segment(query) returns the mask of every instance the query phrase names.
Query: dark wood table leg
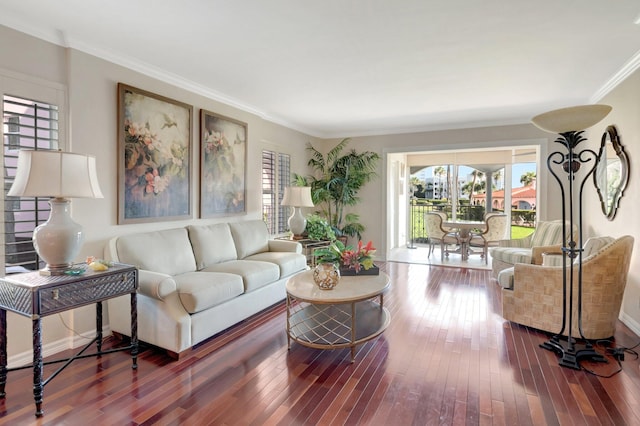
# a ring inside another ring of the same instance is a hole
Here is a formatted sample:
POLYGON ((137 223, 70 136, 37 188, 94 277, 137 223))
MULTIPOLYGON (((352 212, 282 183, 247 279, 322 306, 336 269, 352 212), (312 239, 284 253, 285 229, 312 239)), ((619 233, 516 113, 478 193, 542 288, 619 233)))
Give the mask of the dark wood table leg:
POLYGON ((6 309, 0 309, 0 398, 4 398, 6 395, 5 390, 7 375, 7 332, 6 309))
POLYGON ((131 295, 131 347, 132 365, 132 369, 137 369, 137 357, 139 348, 138 347, 137 324, 137 292, 132 292, 131 295))
POLYGON ((42 417, 43 413, 42 407, 44 386, 43 381, 43 364, 42 349, 41 326, 41 321, 40 317, 38 317, 32 321, 33 335, 33 387, 34 399, 36 407, 36 411, 35 413, 36 417, 42 417))
POLYGON ((102 302, 98 301, 96 304, 96 340, 97 352, 100 353, 102 352, 102 348, 103 332, 102 333, 103 325, 103 314, 102 316, 103 309, 102 302))

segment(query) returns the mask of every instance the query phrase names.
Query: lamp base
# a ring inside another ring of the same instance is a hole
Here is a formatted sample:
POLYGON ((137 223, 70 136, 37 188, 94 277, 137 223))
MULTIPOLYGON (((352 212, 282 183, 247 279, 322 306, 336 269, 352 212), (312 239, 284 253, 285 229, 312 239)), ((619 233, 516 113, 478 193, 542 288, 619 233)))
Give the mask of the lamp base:
POLYGON ((73 261, 78 254, 82 245, 83 241, 82 227, 71 219, 70 214, 70 200, 63 198, 52 198, 49 202, 51 209, 50 217, 46 222, 35 229, 33 235, 33 241, 34 247, 39 256, 46 264, 45 268, 40 271, 41 275, 49 276, 54 275, 61 275, 73 267, 73 261))
POLYGON ((540 347, 554 352, 560 357, 559 364, 561 366, 578 370, 582 369, 579 363, 580 359, 587 359, 594 362, 602 362, 607 363, 607 358, 598 353, 589 342, 582 344, 576 343, 575 338, 569 338, 565 341, 561 341, 561 337, 557 335, 552 337, 549 341, 542 343, 540 347))
POLYGON ((303 239, 302 235, 306 228, 307 221, 302 212, 301 208, 293 207, 293 212, 288 221, 289 228, 293 235, 293 239, 303 239))
POLYGON ((66 275, 67 271, 73 269, 73 263, 69 263, 71 264, 67 264, 59 266, 47 265, 43 268, 38 271, 41 276, 57 276, 66 275))

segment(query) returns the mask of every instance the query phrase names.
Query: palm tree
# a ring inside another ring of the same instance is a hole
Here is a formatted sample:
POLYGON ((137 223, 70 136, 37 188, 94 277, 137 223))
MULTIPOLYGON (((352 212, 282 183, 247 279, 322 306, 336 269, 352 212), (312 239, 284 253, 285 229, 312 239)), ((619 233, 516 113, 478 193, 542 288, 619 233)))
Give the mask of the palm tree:
POLYGON ((524 186, 528 186, 532 184, 536 179, 536 173, 533 171, 528 171, 523 174, 520 179, 520 184, 521 182, 524 186))
POLYGON ((442 196, 442 190, 441 179, 443 174, 444 176, 445 172, 445 171, 444 167, 440 166, 434 168, 433 174, 437 176, 439 185, 438 184, 439 192, 439 197, 441 200, 442 196))
POLYGON ((344 235, 361 237, 364 227, 359 221, 359 215, 352 213, 345 214, 345 206, 355 206, 361 199, 356 195, 362 187, 376 176, 376 169, 379 156, 376 152, 368 151, 358 153, 353 149, 341 156, 342 151, 351 140, 346 138, 328 152, 326 157, 309 143, 307 148, 311 153, 311 157, 307 164, 313 168, 315 175, 303 176, 294 173, 294 179, 297 185, 311 187, 313 203, 320 208, 320 214, 325 217, 338 236, 344 235))
POLYGON ((484 174, 478 170, 474 169, 472 173, 472 181, 470 187, 470 192, 469 201, 470 205, 473 205, 473 198, 474 192, 479 189, 477 188, 476 187, 476 182, 478 178, 483 178, 484 174))
POLYGON ((415 196, 416 192, 420 191, 424 194, 425 182, 421 180, 416 176, 411 176, 410 180, 411 190, 411 196, 415 196))
POLYGON ((493 179, 496 184, 497 189, 502 187, 497 184, 501 181, 502 177, 502 170, 499 170, 493 173, 493 179))

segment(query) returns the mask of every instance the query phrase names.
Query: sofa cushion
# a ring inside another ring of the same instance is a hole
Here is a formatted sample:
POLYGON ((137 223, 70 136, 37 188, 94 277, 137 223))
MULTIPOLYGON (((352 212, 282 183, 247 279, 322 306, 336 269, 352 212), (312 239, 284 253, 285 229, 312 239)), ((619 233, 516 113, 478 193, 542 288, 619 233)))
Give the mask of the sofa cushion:
POLYGON ((261 220, 247 221, 229 224, 235 244, 238 259, 243 259, 248 256, 258 253, 268 251, 268 246, 269 234, 265 223, 261 220))
POLYGON ((246 257, 245 260, 251 260, 269 262, 278 265, 280 272, 280 277, 285 277, 304 270, 306 269, 306 257, 301 254, 286 252, 263 252, 246 257))
POLYGON ((532 252, 530 248, 502 247, 497 247, 490 249, 492 260, 497 260, 506 263, 510 264, 521 263, 525 263, 530 264, 532 261, 532 252))
POLYGON ((235 260, 213 265, 203 270, 209 272, 222 272, 240 275, 244 284, 244 291, 249 292, 277 281, 280 277, 280 270, 277 264, 267 262, 243 260, 235 260))
POLYGON ((173 229, 134 234, 118 237, 116 244, 119 262, 134 265, 141 269, 172 275, 176 275, 196 271, 196 263, 186 228, 173 229))
POLYGON ((182 274, 174 277, 177 285, 177 289, 180 300, 186 311, 192 314, 202 311, 232 299, 242 294, 244 290, 241 276, 226 273, 204 272, 199 271, 182 274))
POLYGON ((198 270, 203 269, 211 265, 231 260, 237 260, 237 255, 236 250, 228 223, 221 223, 210 225, 191 225, 187 227, 196 260, 196 266, 198 270))

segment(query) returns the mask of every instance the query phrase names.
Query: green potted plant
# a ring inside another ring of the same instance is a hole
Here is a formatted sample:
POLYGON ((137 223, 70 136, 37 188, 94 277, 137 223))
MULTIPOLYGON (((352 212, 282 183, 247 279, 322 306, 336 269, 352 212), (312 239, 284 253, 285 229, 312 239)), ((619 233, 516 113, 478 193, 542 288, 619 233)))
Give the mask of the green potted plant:
POLYGON ((326 247, 318 249, 314 253, 317 264, 332 264, 340 269, 341 274, 350 275, 356 275, 371 270, 370 274, 378 274, 379 269, 374 264, 373 259, 376 249, 370 240, 365 246, 359 241, 357 247, 349 246, 345 246, 341 241, 337 240, 326 247))
POLYGON ((297 185, 310 186, 314 204, 320 208, 319 214, 326 219, 334 231, 337 237, 346 236, 356 237, 360 240, 365 227, 359 222, 359 215, 345 212, 346 207, 356 206, 360 200, 358 193, 363 186, 377 176, 376 171, 377 164, 380 157, 377 153, 370 151, 358 153, 353 149, 344 154, 342 152, 351 139, 346 138, 328 152, 326 156, 309 144, 307 148, 311 153, 311 157, 307 164, 314 169, 314 174, 306 176, 295 174, 294 179, 297 185))
POLYGON ((312 214, 307 216, 307 222, 305 230, 308 238, 312 240, 328 241, 332 241, 336 239, 336 235, 326 219, 316 214, 312 214))

